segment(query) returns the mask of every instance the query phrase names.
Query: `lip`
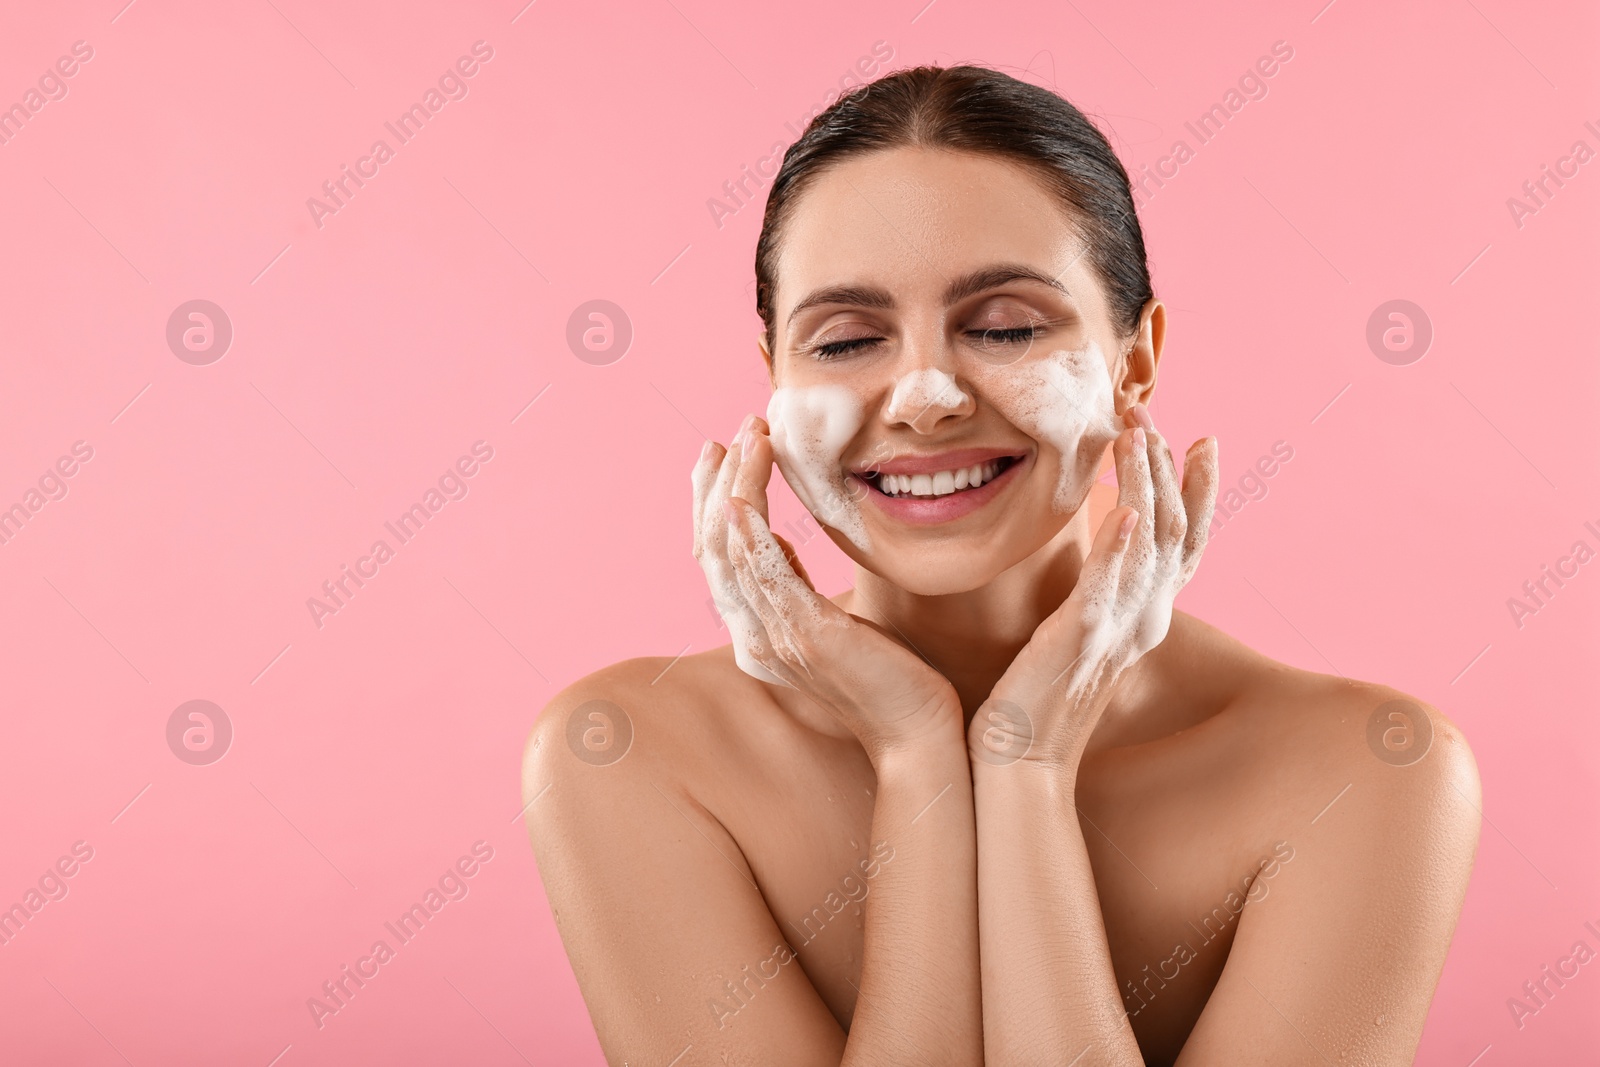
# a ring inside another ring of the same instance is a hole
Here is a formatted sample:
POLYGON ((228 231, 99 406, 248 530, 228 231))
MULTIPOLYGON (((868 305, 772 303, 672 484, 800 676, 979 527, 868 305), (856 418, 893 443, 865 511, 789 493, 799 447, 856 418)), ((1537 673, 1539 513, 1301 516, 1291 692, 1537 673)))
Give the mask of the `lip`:
POLYGON ((1023 456, 1028 450, 1024 448, 1001 449, 997 448, 967 448, 927 454, 898 454, 892 459, 881 464, 869 463, 851 471, 853 475, 878 474, 913 475, 952 471, 999 459, 1023 456))
MULTIPOLYGON (((919 525, 931 525, 950 522, 971 514, 985 507, 1032 466, 1034 455, 1031 449, 996 477, 978 488, 965 490, 939 497, 889 497, 872 486, 861 474, 852 472, 850 478, 860 483, 860 489, 882 512, 899 521, 919 525)), ((887 464, 881 469, 886 473, 907 474, 940 471, 1006 456, 1017 456, 1016 451, 973 450, 942 453, 929 458, 946 465, 905 467, 887 464), (962 462, 962 457, 970 453, 984 458, 962 462)), ((908 462, 923 462, 922 457, 899 457, 908 462)))

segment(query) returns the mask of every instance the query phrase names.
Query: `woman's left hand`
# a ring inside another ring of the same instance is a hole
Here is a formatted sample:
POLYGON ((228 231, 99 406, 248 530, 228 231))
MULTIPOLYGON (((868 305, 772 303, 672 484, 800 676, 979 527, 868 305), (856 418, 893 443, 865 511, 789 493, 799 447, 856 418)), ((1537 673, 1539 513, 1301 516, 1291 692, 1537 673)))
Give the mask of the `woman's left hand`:
POLYGON ((1169 450, 1141 403, 1124 414, 1128 427, 1113 444, 1119 483, 1119 504, 1103 521, 1071 595, 1041 623, 975 715, 967 736, 973 760, 998 765, 1025 759, 1058 764, 1074 774, 1084 746, 1123 671, 1166 637, 1175 596, 1193 575, 1204 548, 1218 485, 1216 438, 1197 440, 1186 453, 1181 483, 1169 450))

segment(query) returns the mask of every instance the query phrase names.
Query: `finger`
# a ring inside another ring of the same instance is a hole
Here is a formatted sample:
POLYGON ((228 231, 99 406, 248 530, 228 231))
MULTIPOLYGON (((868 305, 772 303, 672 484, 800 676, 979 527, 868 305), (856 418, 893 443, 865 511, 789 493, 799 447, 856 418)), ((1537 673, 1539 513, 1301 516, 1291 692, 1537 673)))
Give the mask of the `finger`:
POLYGON ((769 513, 766 489, 770 481, 773 464, 773 452, 770 437, 752 427, 740 432, 740 464, 731 488, 731 495, 748 501, 753 505, 764 520, 768 520, 769 513))
POLYGON ((760 680, 782 685, 794 684, 763 664, 772 660, 771 643, 758 618, 740 590, 727 550, 726 516, 721 503, 737 474, 739 448, 725 449, 715 442, 707 442, 694 473, 696 504, 696 556, 701 564, 719 614, 733 639, 736 661, 742 670, 760 680))
POLYGON ((809 676, 810 670, 800 629, 809 605, 795 602, 813 594, 798 581, 765 524, 747 501, 735 497, 728 506, 735 513, 729 524, 729 556, 743 597, 757 617, 770 641, 774 658, 788 670, 809 676))
POLYGON ((1118 488, 1118 505, 1130 508, 1140 513, 1139 524, 1134 534, 1135 543, 1149 539, 1154 529, 1155 496, 1150 472, 1148 436, 1142 428, 1136 426, 1119 434, 1113 446, 1113 455, 1117 466, 1118 488))
POLYGON ((726 452, 716 441, 706 440, 692 472, 694 518, 693 525, 693 551, 696 559, 700 558, 705 548, 703 533, 705 525, 706 506, 721 462, 726 452))
POLYGON ((1036 632, 1035 641, 1046 626, 1051 628, 1046 645, 1052 652, 1041 665, 1046 673, 1034 676, 1032 684, 1053 687, 1071 672, 1076 675, 1068 685, 1079 684, 1082 672, 1096 670, 1102 655, 1115 641, 1117 599, 1123 565, 1141 518, 1133 509, 1120 505, 1105 516, 1082 566, 1074 591, 1036 632))
POLYGON ((1093 625, 1103 616, 1108 619, 1115 601, 1122 570, 1130 548, 1143 522, 1143 517, 1133 508, 1119 505, 1103 519, 1083 566, 1073 595, 1078 597, 1081 610, 1087 622, 1093 625))
POLYGON ((750 502, 735 496, 731 501, 737 519, 730 529, 730 547, 736 540, 748 557, 760 590, 780 613, 785 622, 820 621, 838 608, 816 593, 794 568, 775 535, 750 502))
POLYGON ((745 671, 763 680, 798 688, 799 675, 790 667, 783 653, 789 637, 778 627, 779 621, 761 587, 761 583, 750 561, 746 536, 740 529, 742 517, 737 508, 743 501, 731 501, 724 505, 724 511, 732 510, 735 517, 727 522, 727 536, 722 563, 738 607, 730 624, 730 630, 735 632, 736 659, 745 671), (753 661, 756 671, 741 660, 741 656, 753 661))
POLYGON ((1147 410, 1141 403, 1135 409, 1147 436, 1148 453, 1147 458, 1152 480, 1154 503, 1153 528, 1157 546, 1163 554, 1170 552, 1175 556, 1185 536, 1187 521, 1179 485, 1179 480, 1170 450, 1163 437, 1154 427, 1147 410))
POLYGON ((723 552, 727 538, 727 523, 725 503, 731 494, 731 488, 741 463, 741 452, 740 441, 737 434, 721 457, 717 472, 701 513, 703 548, 714 554, 723 552))
POLYGON ((1182 495, 1188 526, 1185 538, 1180 576, 1182 581, 1186 583, 1197 567, 1207 541, 1219 484, 1218 445, 1216 437, 1209 437, 1192 443, 1186 455, 1183 474, 1182 495))
POLYGON ((794 546, 785 538, 773 532, 772 535, 774 539, 782 549, 792 568, 812 591, 816 591, 815 583, 810 578, 794 546))

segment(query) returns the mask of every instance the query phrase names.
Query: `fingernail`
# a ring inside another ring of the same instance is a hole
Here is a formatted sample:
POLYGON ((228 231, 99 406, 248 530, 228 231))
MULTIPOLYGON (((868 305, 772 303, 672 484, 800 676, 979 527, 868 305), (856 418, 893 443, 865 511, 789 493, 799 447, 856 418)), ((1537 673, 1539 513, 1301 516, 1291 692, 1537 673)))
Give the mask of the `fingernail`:
POLYGON ((745 450, 747 434, 745 430, 741 429, 734 437, 730 445, 730 449, 735 447, 740 450, 741 455, 745 450))
POLYGON ((708 439, 703 444, 700 456, 702 462, 709 458, 712 453, 714 442, 708 439))
POLYGON ((1118 530, 1118 538, 1120 542, 1124 542, 1128 540, 1137 523, 1139 516, 1136 511, 1132 511, 1125 516, 1118 530))
POLYGON ((1132 438, 1133 447, 1142 450, 1146 448, 1146 435, 1143 427, 1134 428, 1132 438))
POLYGON ((755 416, 752 414, 747 414, 744 418, 740 425, 740 430, 745 431, 750 430, 754 426, 755 416))
POLYGON ((1147 407, 1142 403, 1136 403, 1133 407, 1134 417, 1142 428, 1154 430, 1154 424, 1147 407))

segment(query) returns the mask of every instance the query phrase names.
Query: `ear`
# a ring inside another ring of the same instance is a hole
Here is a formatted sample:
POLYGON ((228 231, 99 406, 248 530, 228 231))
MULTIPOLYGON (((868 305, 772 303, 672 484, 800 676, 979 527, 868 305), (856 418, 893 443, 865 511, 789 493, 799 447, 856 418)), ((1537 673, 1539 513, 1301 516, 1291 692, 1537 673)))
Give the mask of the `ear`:
POLYGON ((1116 408, 1119 415, 1138 403, 1149 404, 1156 385, 1158 367, 1164 345, 1165 325, 1165 307, 1157 298, 1151 298, 1142 309, 1139 325, 1132 339, 1131 347, 1125 352, 1116 385, 1116 408))
POLYGON ((775 387, 775 369, 772 355, 769 348, 764 328, 758 332, 757 340, 760 352, 768 371, 769 382, 775 387))

